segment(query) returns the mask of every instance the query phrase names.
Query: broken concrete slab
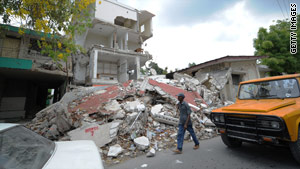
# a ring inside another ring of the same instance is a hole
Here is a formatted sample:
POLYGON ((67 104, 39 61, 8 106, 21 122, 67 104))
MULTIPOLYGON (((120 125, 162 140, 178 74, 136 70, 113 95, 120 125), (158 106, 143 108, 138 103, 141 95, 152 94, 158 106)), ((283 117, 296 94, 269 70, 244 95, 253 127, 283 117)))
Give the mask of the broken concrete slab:
POLYGON ((111 111, 116 112, 121 110, 121 105, 117 102, 119 101, 114 100, 112 101, 107 103, 104 108, 108 111, 111 111))
POLYGON ((119 110, 113 115, 112 119, 124 119, 125 117, 125 112, 122 108, 121 110, 119 110))
POLYGON ((116 157, 123 152, 123 148, 118 144, 115 145, 110 147, 107 155, 109 157, 116 157))
POLYGON ((167 93, 163 91, 160 87, 156 86, 154 88, 157 93, 162 96, 165 96, 167 93))
POLYGON ((115 138, 117 135, 119 129, 119 125, 123 122, 121 121, 115 121, 111 123, 110 132, 110 136, 111 138, 115 138))
POLYGON ((150 143, 148 138, 144 136, 140 137, 136 138, 135 137, 134 142, 136 146, 139 150, 145 150, 149 147, 150 143))
POLYGON ((126 120, 125 121, 129 124, 133 123, 133 122, 136 118, 138 114, 137 112, 132 112, 134 113, 127 114, 126 120))
POLYGON ((160 104, 153 106, 151 109, 151 115, 154 116, 155 116, 160 113, 163 108, 163 105, 161 104, 160 104))
POLYGON ((155 121, 153 121, 153 126, 155 127, 159 127, 160 125, 160 123, 155 121))
POLYGON ((58 129, 56 125, 54 124, 53 124, 46 133, 46 137, 49 138, 51 138, 56 139, 59 135, 58 129))
POLYGON ((169 124, 170 125, 177 126, 179 124, 179 120, 180 119, 169 116, 164 115, 156 114, 154 118, 155 120, 161 123, 169 124))
POLYGON ((138 100, 137 100, 130 102, 126 102, 124 106, 124 110, 127 112, 136 112, 137 111, 137 107, 141 105, 144 105, 138 100))
POLYGON ((88 123, 84 124, 79 128, 76 129, 69 132, 68 131, 68 136, 69 134, 71 140, 93 140, 98 147, 102 147, 107 144, 111 142, 113 139, 110 134, 112 123, 108 123, 101 125, 99 125, 95 123, 88 123))
POLYGON ((156 152, 154 148, 149 149, 151 150, 145 155, 148 157, 154 157, 156 152))

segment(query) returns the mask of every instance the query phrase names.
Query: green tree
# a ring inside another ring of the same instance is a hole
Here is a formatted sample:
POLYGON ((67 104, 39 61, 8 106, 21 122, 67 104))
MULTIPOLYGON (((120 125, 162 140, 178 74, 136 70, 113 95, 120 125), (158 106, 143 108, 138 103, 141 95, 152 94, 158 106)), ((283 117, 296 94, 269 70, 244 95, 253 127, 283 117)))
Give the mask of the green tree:
POLYGON ((158 66, 159 65, 155 62, 151 61, 149 64, 149 68, 155 69, 154 70, 158 73, 156 74, 161 74, 159 75, 163 74, 167 74, 168 72, 167 73, 168 68, 167 67, 164 69, 158 66))
POLYGON ((195 65, 197 64, 194 62, 190 63, 189 62, 188 67, 196 66, 195 65))
POLYGON ((42 53, 47 54, 55 61, 60 60, 67 61, 67 57, 71 55, 71 53, 76 52, 78 49, 83 50, 81 46, 76 46, 73 40, 75 33, 81 33, 85 31, 86 27, 91 26, 91 18, 90 20, 91 10, 94 10, 96 0, 0 0, 0 15, 2 18, 2 23, 7 24, 16 23, 20 26, 19 30, 19 34, 22 35, 29 29, 40 32, 41 38, 38 43, 40 48, 42 49, 42 53))
POLYGON ((168 67, 165 67, 164 71, 163 69, 163 73, 164 75, 168 74, 168 67))
MULTIPOLYGON (((290 52, 290 22, 286 20, 277 20, 274 25, 269 26, 269 29, 264 28, 260 28, 258 32, 257 36, 254 40, 255 56, 269 56, 268 58, 262 59, 262 64, 269 66, 272 70, 271 75, 279 75, 285 73, 291 74, 296 72, 300 72, 300 53, 292 54, 290 52)), ((299 46, 300 42, 300 15, 297 15, 297 25, 298 29, 294 32, 297 33, 297 49, 300 50, 299 46)))

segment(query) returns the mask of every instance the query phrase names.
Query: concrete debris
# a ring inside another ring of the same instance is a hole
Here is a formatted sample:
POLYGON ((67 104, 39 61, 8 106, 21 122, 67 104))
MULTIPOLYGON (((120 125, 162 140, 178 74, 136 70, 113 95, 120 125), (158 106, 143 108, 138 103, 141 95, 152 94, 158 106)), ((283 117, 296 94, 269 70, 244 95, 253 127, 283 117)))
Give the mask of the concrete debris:
POLYGON ((118 144, 115 145, 110 147, 107 155, 109 157, 116 157, 123 152, 123 148, 118 144))
MULTIPOLYGON (((98 147, 101 148, 103 159, 107 164, 113 164, 122 161, 123 157, 136 157, 142 154, 147 154, 148 158, 154 156, 156 151, 160 151, 169 148, 173 148, 176 144, 179 116, 176 105, 178 101, 176 95, 179 93, 185 93, 185 100, 190 106, 193 112, 191 117, 196 135, 199 139, 208 139, 218 135, 216 128, 209 118, 210 112, 214 109, 226 105, 234 103, 221 99, 220 90, 225 80, 220 82, 216 81, 218 75, 227 75, 227 73, 222 72, 218 74, 197 74, 199 78, 195 79, 188 75, 176 73, 174 75, 174 80, 167 79, 163 76, 158 75, 154 76, 150 76, 138 81, 131 81, 107 87, 78 87, 67 93, 63 97, 60 101, 40 111, 32 121, 26 125, 30 129, 52 140, 93 140, 98 147)), ((190 137, 187 132, 186 138, 190 141, 190 137)))
POLYGON ((164 115, 156 114, 154 118, 155 118, 155 120, 159 122, 164 123, 171 125, 177 126, 179 122, 179 119, 178 118, 174 118, 169 116, 164 115))
POLYGON ((137 101, 127 102, 124 106, 124 108, 126 112, 135 112, 144 111, 145 107, 142 103, 139 102, 141 101, 135 100, 137 101))
POLYGON ((68 136, 69 134, 71 140, 93 140, 98 147, 102 147, 111 142, 116 135, 117 135, 118 128, 119 123, 112 122, 114 123, 108 123, 101 125, 99 125, 95 123, 87 123, 82 126, 81 127, 76 129, 69 132, 68 131, 68 136))
POLYGON ((143 168, 145 168, 149 165, 147 164, 142 164, 141 167, 143 168))
POLYGON ((135 139, 134 138, 134 142, 136 146, 139 150, 145 150, 149 147, 150 143, 148 138, 144 136, 140 137, 139 137, 135 139))
POLYGON ((183 162, 179 160, 176 160, 177 165, 178 164, 182 164, 183 162))
POLYGON ((160 104, 156 105, 151 108, 151 115, 155 117, 158 113, 160 113, 163 108, 164 107, 160 104))
POLYGON ((149 149, 151 150, 145 155, 148 157, 154 157, 156 152, 154 148, 149 149))
POLYGON ((111 111, 116 112, 120 110, 121 108, 120 104, 115 100, 112 101, 106 104, 106 106, 104 107, 107 111, 111 111))

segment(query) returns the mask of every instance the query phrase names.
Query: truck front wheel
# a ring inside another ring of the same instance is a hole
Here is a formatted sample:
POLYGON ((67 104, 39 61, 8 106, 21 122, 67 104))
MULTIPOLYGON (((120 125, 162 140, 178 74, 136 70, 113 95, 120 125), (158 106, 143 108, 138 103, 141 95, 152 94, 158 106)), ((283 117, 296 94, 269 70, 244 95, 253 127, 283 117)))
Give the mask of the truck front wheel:
POLYGON ((290 149, 295 159, 299 164, 300 162, 300 130, 298 127, 298 137, 297 141, 293 142, 290 142, 289 147, 290 145, 290 149))
POLYGON ((227 136, 227 134, 223 133, 221 133, 221 137, 224 144, 229 147, 232 148, 236 147, 240 147, 242 145, 242 141, 238 139, 232 138, 227 136))

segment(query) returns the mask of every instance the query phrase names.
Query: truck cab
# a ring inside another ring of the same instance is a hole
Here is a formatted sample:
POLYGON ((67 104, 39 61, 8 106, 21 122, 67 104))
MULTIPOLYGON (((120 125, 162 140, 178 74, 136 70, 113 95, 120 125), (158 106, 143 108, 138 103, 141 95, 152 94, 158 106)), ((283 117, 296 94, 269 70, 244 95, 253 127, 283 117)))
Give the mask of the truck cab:
POLYGON ((249 142, 263 144, 288 145, 290 148, 295 159, 300 163, 300 134, 299 130, 300 116, 300 93, 299 86, 300 74, 289 75, 277 76, 246 81, 240 83, 236 101, 234 104, 228 106, 213 110, 210 116, 213 123, 217 126, 224 144, 230 147, 238 147, 242 145, 242 142, 249 142))

